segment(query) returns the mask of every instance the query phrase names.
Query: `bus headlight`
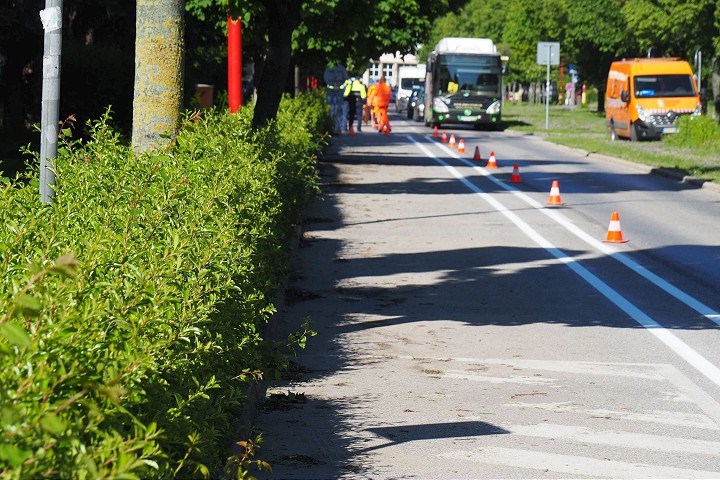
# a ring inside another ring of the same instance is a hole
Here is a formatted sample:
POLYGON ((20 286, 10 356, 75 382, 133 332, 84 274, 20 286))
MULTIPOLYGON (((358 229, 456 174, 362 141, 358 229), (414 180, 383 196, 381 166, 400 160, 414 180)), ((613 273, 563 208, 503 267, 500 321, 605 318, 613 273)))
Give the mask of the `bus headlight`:
POLYGON ((639 119, 643 121, 644 122, 650 122, 651 116, 642 106, 638 105, 636 105, 636 109, 638 114, 639 119))
POLYGON ((500 101, 496 101, 490 105, 487 109, 487 113, 491 115, 499 114, 501 110, 501 103, 500 101))
POLYGON ((694 111, 691 115, 691 117, 696 117, 702 115, 702 104, 699 103, 694 111))
POLYGON ((433 108, 436 112, 441 113, 448 113, 449 109, 447 105, 439 97, 435 97, 433 100, 433 108))

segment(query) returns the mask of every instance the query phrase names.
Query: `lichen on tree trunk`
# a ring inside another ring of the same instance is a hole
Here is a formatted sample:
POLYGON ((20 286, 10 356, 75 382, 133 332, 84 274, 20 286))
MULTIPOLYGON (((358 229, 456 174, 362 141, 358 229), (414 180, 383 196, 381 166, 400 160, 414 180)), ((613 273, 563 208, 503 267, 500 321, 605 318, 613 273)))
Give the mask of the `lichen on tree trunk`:
POLYGON ((178 126, 183 99, 184 49, 184 0, 137 0, 135 68, 133 111, 132 144, 135 151, 143 151, 160 145, 166 141, 161 135, 174 131, 178 126))

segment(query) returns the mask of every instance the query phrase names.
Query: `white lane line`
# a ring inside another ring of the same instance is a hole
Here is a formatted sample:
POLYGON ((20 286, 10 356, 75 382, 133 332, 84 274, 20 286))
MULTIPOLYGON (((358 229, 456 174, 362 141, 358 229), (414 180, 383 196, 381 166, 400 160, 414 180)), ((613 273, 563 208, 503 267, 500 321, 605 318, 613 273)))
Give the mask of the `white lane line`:
POLYGON ((714 472, 616 461, 612 460, 601 460, 585 457, 555 454, 528 450, 497 447, 489 447, 474 451, 456 451, 437 455, 443 458, 468 461, 486 464, 532 469, 544 472, 548 471, 572 475, 585 475, 595 478, 706 478, 716 479, 720 478, 720 472, 714 472))
POLYGON ((501 377, 479 374, 472 374, 456 371, 450 371, 440 375, 443 378, 448 378, 465 380, 479 382, 483 382, 495 384, 509 384, 532 385, 552 385, 556 383, 556 379, 536 377, 513 375, 506 377, 501 377))
POLYGON ((685 398, 690 400, 698 406, 713 420, 720 425, 720 402, 719 402, 699 387, 673 365, 665 364, 658 364, 653 367, 659 373, 679 391, 685 398))
POLYGON ((492 196, 488 194, 466 178, 455 168, 442 159, 432 154, 424 145, 409 135, 407 137, 429 158, 433 159, 470 190, 478 195, 517 226, 523 233, 583 279, 656 337, 714 383, 720 387, 720 369, 677 337, 671 333, 599 278, 555 246, 536 231, 529 225, 492 196))
MULTIPOLYGON (((588 408, 569 402, 540 403, 518 402, 506 403, 505 406, 526 409, 536 409, 559 413, 569 413, 591 417, 605 418, 638 422, 655 423, 660 424, 712 430, 720 430, 719 425, 706 415, 664 410, 654 410, 647 412, 639 412, 603 409, 596 409, 588 408)), ((473 416, 465 416, 464 419, 481 419, 473 416)))
MULTIPOLYGON (((455 362, 461 363, 504 366, 514 369, 528 369, 570 374, 592 375, 633 378, 663 382, 667 382, 674 386, 678 393, 677 401, 685 401, 694 403, 706 414, 705 418, 714 423, 709 425, 706 421, 701 421, 705 428, 719 429, 720 423, 720 403, 699 387, 676 367, 670 364, 640 363, 617 363, 523 359, 516 358, 510 359, 467 357, 437 357, 400 355, 392 358, 420 361, 455 362)), ((386 356, 379 356, 376 358, 389 358, 386 356)), ((668 421, 672 421, 671 416, 667 416, 668 421)), ((541 405, 534 402, 532 405, 541 405)), ((512 406, 515 404, 506 404, 512 406)))
POLYGON ((611 246, 596 239, 579 228, 558 211, 547 208, 521 191, 496 178, 493 174, 486 169, 475 164, 457 154, 440 143, 439 146, 449 155, 475 170, 503 189, 513 194, 529 205, 538 210, 565 228, 579 238, 632 270, 661 289, 697 312, 709 320, 720 326, 720 313, 688 294, 639 264, 629 257, 611 246))
POLYGON ((498 425, 514 434, 518 435, 582 443, 606 445, 616 447, 669 452, 698 454, 716 456, 720 455, 720 443, 711 441, 654 435, 610 430, 602 431, 595 431, 585 427, 543 423, 534 425, 498 425))

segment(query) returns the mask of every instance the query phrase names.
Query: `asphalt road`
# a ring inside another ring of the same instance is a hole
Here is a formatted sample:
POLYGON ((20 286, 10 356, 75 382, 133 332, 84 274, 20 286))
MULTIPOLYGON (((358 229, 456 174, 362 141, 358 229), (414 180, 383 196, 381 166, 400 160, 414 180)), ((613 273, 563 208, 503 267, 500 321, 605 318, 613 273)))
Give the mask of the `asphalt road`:
POLYGON ((533 136, 459 128, 439 130, 464 141, 464 155, 438 141, 427 127, 395 117, 389 137, 371 131, 334 138, 320 164, 322 194, 307 211, 286 302, 275 324, 279 336, 293 331, 307 317, 318 334, 294 360, 296 373, 289 379, 269 384, 268 400, 258 409, 255 426, 265 437, 257 456, 273 465, 273 474, 256 473, 261 478, 720 478, 720 223, 720 190, 682 183, 623 162, 551 145, 533 136), (618 212, 623 243, 606 243, 612 212, 618 212), (546 208, 553 179, 558 181, 563 207, 546 208), (491 151, 499 168, 484 168, 491 151), (509 181, 516 163, 521 182, 509 181), (477 146, 482 160, 472 160, 477 146))

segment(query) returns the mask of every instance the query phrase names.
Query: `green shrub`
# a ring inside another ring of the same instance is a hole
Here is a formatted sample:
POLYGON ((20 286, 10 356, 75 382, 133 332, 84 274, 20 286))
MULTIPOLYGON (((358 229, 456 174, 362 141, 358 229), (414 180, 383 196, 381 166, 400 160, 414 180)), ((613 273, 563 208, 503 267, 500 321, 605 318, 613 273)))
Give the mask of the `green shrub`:
POLYGON ((324 140, 323 111, 311 98, 283 99, 283 108, 293 112, 292 123, 284 111, 274 123, 259 131, 250 131, 251 108, 244 108, 236 115, 214 111, 189 115, 167 149, 135 155, 109 126, 108 115, 88 125, 91 136, 86 143, 66 137, 54 162, 57 174, 55 199, 51 206, 39 202, 37 171, 27 174, 26 181, 0 187, 0 264, 4 273, 0 280, 0 396, 0 477, 127 478, 205 477, 224 468, 247 386, 264 371, 262 327, 274 311, 272 300, 287 267, 287 243, 299 211, 315 186, 315 157, 324 140))
POLYGON ((685 115, 679 118, 677 122, 678 132, 667 136, 667 144, 682 147, 696 147, 713 144, 720 142, 720 127, 716 121, 706 115, 693 117, 685 115))

